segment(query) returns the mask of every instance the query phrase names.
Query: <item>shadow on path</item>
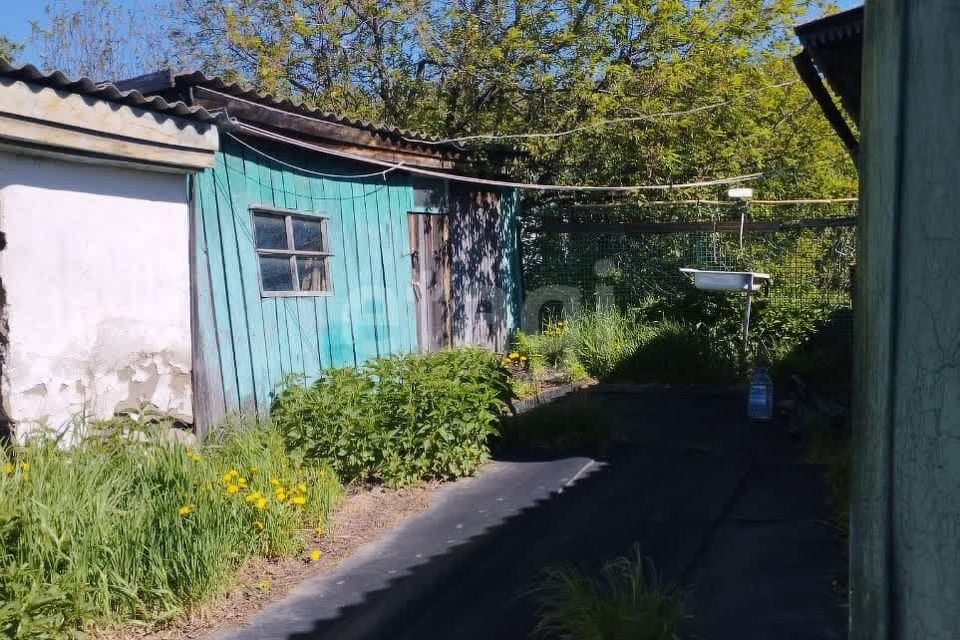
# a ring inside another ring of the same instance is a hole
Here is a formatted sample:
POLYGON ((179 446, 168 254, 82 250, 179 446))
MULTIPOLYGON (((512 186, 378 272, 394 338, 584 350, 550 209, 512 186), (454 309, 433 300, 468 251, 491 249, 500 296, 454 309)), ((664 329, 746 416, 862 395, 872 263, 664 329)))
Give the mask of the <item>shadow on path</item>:
MULTIPOLYGON (((786 578, 777 596, 762 584, 747 584, 767 575, 752 564, 770 563, 770 571, 794 571, 796 562, 808 567, 803 550, 810 532, 787 525, 795 512, 781 509, 777 471, 792 455, 787 444, 777 446, 769 431, 759 433, 744 420, 740 396, 676 390, 652 389, 612 394, 593 391, 600 414, 610 421, 624 443, 600 459, 576 456, 538 460, 500 460, 489 465, 478 475, 443 487, 429 510, 348 560, 332 575, 307 582, 285 599, 264 610, 248 627, 222 631, 217 638, 306 640, 527 638, 534 624, 532 602, 523 594, 544 568, 566 562, 594 567, 639 545, 643 554, 652 559, 661 578, 692 584, 693 631, 704 638, 806 638, 788 634, 751 635, 740 616, 755 603, 759 608, 784 602, 793 588, 800 596, 808 595, 808 582, 796 586, 786 578), (780 524, 782 531, 771 538, 744 527, 751 520, 780 524), (794 555, 763 547, 771 541, 794 546, 794 555), (768 468, 756 464, 757 455, 778 463, 768 468), (712 633, 720 623, 739 635, 712 633), (742 595, 742 607, 733 601, 742 595)), ((815 555, 824 552, 818 541, 806 551, 815 555)), ((789 486, 795 489, 807 482, 805 475, 789 486)), ((823 500, 815 495, 807 501, 819 508, 823 500)))

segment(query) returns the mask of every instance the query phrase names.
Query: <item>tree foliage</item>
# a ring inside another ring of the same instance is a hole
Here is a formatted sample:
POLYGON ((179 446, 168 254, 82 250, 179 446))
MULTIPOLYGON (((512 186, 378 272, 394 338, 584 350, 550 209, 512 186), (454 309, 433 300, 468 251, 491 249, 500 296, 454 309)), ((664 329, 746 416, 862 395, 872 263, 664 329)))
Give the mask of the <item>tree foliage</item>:
POLYGON ((9 61, 13 61, 22 50, 22 45, 15 42, 4 36, 0 35, 0 58, 3 58, 9 61))
POLYGON ((522 147, 529 155, 512 169, 516 178, 587 184, 674 182, 761 171, 765 172, 757 192, 769 197, 850 195, 855 189, 855 171, 844 150, 796 74, 789 56, 794 45, 792 25, 819 8, 822 0, 372 0, 176 0, 162 21, 119 6, 116 0, 81 0, 80 8, 55 0, 44 24, 35 26, 44 65, 104 78, 145 73, 172 58, 281 97, 291 97, 320 108, 449 137, 481 134, 574 133, 497 141, 522 147), (142 37, 166 30, 168 38, 142 37))
POLYGON ((74 77, 87 77, 100 81, 113 81, 133 76, 168 65, 175 56, 167 33, 169 16, 160 9, 160 5, 144 6, 125 4, 118 0, 53 0, 44 8, 44 19, 32 22, 32 41, 39 53, 39 66, 49 70, 60 70, 74 77))
POLYGON ((299 98, 314 106, 450 137, 492 132, 504 134, 582 130, 570 135, 515 140, 532 153, 522 172, 533 179, 599 184, 680 181, 764 170, 762 190, 766 195, 849 195, 855 184, 852 164, 798 78, 789 58, 793 25, 811 9, 812 0, 458 0, 443 3, 426 0, 245 0, 181 0, 185 19, 177 37, 181 47, 195 52, 204 68, 278 95, 299 98), (717 105, 680 116, 644 116, 717 105), (635 118, 599 127, 600 120, 635 118))

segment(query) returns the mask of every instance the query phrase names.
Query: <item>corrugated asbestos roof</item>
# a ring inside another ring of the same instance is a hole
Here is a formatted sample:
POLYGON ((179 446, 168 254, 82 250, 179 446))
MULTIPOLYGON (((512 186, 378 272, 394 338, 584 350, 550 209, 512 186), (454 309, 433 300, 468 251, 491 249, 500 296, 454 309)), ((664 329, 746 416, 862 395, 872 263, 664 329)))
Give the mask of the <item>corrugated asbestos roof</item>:
MULTIPOLYGON (((200 86, 238 98, 290 112, 403 140, 410 141, 435 142, 442 138, 419 132, 390 126, 380 123, 354 119, 331 112, 315 109, 296 101, 258 92, 250 88, 235 82, 227 82, 218 76, 209 76, 199 71, 177 73, 167 70, 159 73, 166 73, 169 79, 168 87, 181 86, 200 86)), ((138 79, 119 82, 120 86, 134 82, 138 79)), ((462 148, 461 145, 449 144, 443 146, 462 148)), ((155 79, 158 74, 149 74, 155 79)))
POLYGON ((852 9, 826 16, 797 26, 794 31, 804 45, 810 47, 822 46, 831 43, 848 39, 862 34, 863 26, 863 5, 852 9))
POLYGON ((227 117, 221 113, 211 113, 203 108, 188 107, 184 102, 168 102, 159 96, 146 96, 135 90, 123 91, 109 83, 98 83, 88 78, 71 79, 60 71, 45 73, 30 64, 17 66, 0 57, 0 77, 9 78, 37 85, 90 97, 110 102, 204 123, 227 123, 227 117))

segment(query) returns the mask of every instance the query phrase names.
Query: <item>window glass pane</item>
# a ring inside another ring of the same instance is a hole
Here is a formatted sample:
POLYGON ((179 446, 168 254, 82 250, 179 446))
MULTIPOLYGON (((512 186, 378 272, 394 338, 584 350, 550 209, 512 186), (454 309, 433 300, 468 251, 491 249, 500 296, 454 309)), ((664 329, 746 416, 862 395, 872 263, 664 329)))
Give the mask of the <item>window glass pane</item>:
POLYGON ((311 221, 294 218, 292 221, 295 250, 324 252, 324 245, 322 235, 322 223, 319 221, 311 221))
POLYGON ((283 257, 259 256, 263 291, 289 291, 294 290, 291 274, 290 263, 289 258, 283 257))
POLYGON ((415 178, 413 182, 413 208, 419 210, 441 210, 444 206, 445 185, 442 180, 424 179, 415 178))
POLYGON ((297 257, 297 264, 300 286, 300 290, 305 291, 328 291, 327 280, 326 258, 297 257))
POLYGON ((288 249, 286 234, 285 220, 281 217, 259 214, 255 214, 254 219, 256 247, 260 249, 288 249))

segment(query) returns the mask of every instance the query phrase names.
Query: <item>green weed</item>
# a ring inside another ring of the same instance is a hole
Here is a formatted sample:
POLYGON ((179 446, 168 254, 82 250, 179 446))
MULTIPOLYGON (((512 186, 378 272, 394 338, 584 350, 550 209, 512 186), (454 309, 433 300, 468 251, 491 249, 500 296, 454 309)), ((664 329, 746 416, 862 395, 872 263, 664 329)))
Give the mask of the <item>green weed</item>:
POLYGON ((489 457, 488 440, 513 395, 508 374, 494 355, 482 349, 448 350, 427 355, 409 355, 375 359, 358 368, 326 370, 312 385, 290 383, 277 397, 272 410, 274 421, 281 429, 289 448, 308 459, 327 462, 347 480, 377 479, 395 487, 423 479, 457 477, 471 474, 489 457))
POLYGON ((538 623, 535 630, 535 636, 561 640, 676 640, 683 611, 683 595, 676 587, 659 584, 655 574, 636 550, 633 556, 620 558, 604 565, 596 576, 571 568, 549 569, 531 592, 538 605, 538 623))
POLYGON ((343 490, 331 469, 298 463, 286 454, 279 434, 270 427, 253 427, 221 435, 214 442, 194 451, 177 445, 135 442, 123 437, 92 439, 63 450, 50 440, 36 439, 24 446, 0 454, 0 637, 35 638, 64 636, 92 621, 107 623, 170 617, 188 605, 203 600, 225 588, 239 564, 253 555, 276 556, 298 553, 303 545, 302 528, 319 526, 343 490))

